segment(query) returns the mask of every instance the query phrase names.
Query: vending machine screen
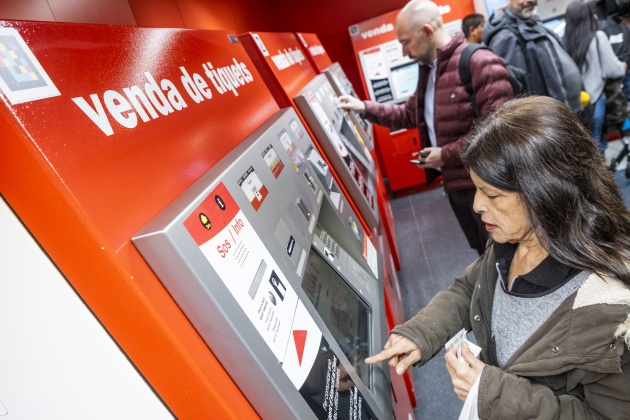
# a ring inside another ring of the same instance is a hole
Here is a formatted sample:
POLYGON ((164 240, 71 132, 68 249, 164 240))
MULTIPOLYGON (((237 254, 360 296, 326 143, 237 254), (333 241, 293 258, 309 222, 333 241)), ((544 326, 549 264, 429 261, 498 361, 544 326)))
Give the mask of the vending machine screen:
POLYGON ((370 355, 370 308, 364 301, 330 265, 318 252, 313 249, 310 254, 302 285, 304 290, 350 362, 363 382, 371 389, 371 369, 364 363, 364 359, 370 355))
POLYGON ((418 63, 412 62, 391 69, 391 77, 393 82, 396 98, 401 98, 411 96, 415 91, 417 87, 419 74, 419 68, 418 63))

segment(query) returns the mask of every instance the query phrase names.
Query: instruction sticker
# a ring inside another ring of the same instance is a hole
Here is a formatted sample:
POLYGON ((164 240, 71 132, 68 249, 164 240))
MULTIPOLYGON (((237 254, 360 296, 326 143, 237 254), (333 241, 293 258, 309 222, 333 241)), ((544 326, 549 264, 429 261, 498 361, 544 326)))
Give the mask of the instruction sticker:
POLYGON ((304 165, 305 159, 304 155, 299 148, 295 156, 293 157, 292 162, 292 166, 294 167, 295 171, 299 173, 300 172, 300 168, 304 165))
POLYGON ((250 167, 237 183, 239 185, 257 212, 268 194, 266 187, 262 183, 252 167, 250 167))
POLYGON ((204 255, 266 343, 280 362, 284 361, 284 356, 292 327, 294 314, 298 300, 297 295, 264 244, 223 183, 220 183, 184 222, 184 226, 191 235, 204 255))
POLYGON ((263 42, 258 34, 252 34, 252 37, 256 43, 260 50, 264 56, 268 56, 270 55, 263 42))
POLYGON ((3 27, 0 31, 0 88, 12 105, 61 95, 60 93, 19 33, 16 29, 3 27))
POLYGON ((284 167, 283 163, 273 148, 271 144, 263 151, 262 155, 265 161, 271 170, 275 178, 278 178, 284 167))
POLYGON ((285 128, 278 135, 278 137, 283 145, 289 156, 291 156, 295 150, 296 148, 295 144, 292 142, 285 128))
POLYGON ((299 125, 294 118, 290 120, 289 125, 296 137, 298 141, 302 139, 304 135, 304 134, 299 125))
POLYGON ((365 259, 377 280, 379 278, 378 271, 378 255, 376 249, 369 238, 364 234, 363 241, 363 246, 362 252, 365 259))

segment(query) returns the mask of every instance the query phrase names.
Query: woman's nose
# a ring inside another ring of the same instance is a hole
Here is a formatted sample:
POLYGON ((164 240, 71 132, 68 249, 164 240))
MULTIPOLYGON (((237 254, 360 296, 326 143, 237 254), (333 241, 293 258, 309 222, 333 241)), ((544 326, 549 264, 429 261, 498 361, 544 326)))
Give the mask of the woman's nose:
POLYGON ((482 195, 478 190, 475 194, 473 205, 473 210, 477 213, 481 213, 487 210, 487 208, 484 202, 482 195))

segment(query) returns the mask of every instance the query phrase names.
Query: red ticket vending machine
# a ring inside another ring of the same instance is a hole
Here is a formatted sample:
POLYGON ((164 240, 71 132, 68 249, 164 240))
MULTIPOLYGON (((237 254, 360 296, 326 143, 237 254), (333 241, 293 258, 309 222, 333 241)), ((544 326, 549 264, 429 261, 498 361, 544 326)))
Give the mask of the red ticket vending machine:
MULTIPOLYGON (((418 65, 402 54, 402 45, 396 40, 395 21, 400 9, 348 27, 365 91, 368 95, 370 100, 381 103, 396 104, 405 102, 416 91, 418 74, 418 65)), ((377 150, 387 173, 390 187, 396 194, 421 190, 430 186, 424 171, 409 162, 413 158, 412 153, 417 152, 421 147, 419 134, 416 129, 405 129, 391 132, 385 127, 375 126, 375 135, 377 139, 377 150)), ((461 20, 470 8, 464 6, 457 1, 453 2, 436 1, 439 7, 448 31, 453 33, 461 30, 461 20)))
MULTIPOLYGON (((332 63, 316 34, 296 33, 300 45, 305 55, 313 67, 320 73, 325 74, 337 96, 348 94, 358 97, 351 83, 339 63, 332 63)), ((394 261, 398 270, 400 270, 400 262, 394 222, 392 213, 384 183, 380 177, 376 181, 377 194, 383 229, 387 236, 394 261)), ((352 111, 347 113, 363 142, 374 158, 378 158, 374 149, 373 125, 364 119, 357 113, 352 111)), ((379 172, 384 177, 383 167, 379 166, 379 172)))
MULTIPOLYGON (((316 77, 312 67, 303 68, 305 64, 304 53, 296 54, 299 48, 295 35, 271 33, 250 33, 239 36, 281 107, 291 103, 300 111, 300 115, 305 124, 310 127, 311 134, 323 155, 330 154, 326 163, 337 171, 336 178, 339 183, 339 171, 349 172, 343 156, 326 145, 326 150, 321 143, 327 141, 338 147, 341 140, 335 142, 336 134, 344 131, 342 117, 338 115, 339 110, 331 103, 331 93, 332 87, 324 74, 316 77), (330 162, 341 163, 336 166, 330 162)), ((392 377, 392 393, 394 409, 398 416, 405 412, 410 419, 414 416, 410 409, 413 392, 413 388, 407 375, 407 380, 397 377, 392 377)), ((375 241, 379 241, 384 262, 391 258, 382 236, 374 235, 375 241)), ((342 149, 358 149, 361 145, 348 143, 342 149)), ((348 187, 358 187, 354 180, 349 181, 348 187)), ((366 232, 377 227, 367 225, 366 232)), ((392 307, 391 303, 387 302, 386 312, 392 307)), ((355 200, 362 200, 355 195, 349 195, 355 200)), ((352 153, 358 157, 357 162, 364 158, 352 153)), ((399 309, 400 303, 392 306, 399 309)), ((373 177, 380 180, 378 173, 373 177)), ((348 135, 353 130, 345 130, 348 135)))
POLYGON ((296 36, 291 33, 247 33, 238 36, 249 54, 272 94, 281 107, 294 106, 314 139, 320 153, 331 169, 336 182, 339 188, 348 199, 366 231, 371 235, 373 229, 377 228, 379 224, 378 206, 373 193, 373 186, 368 186, 364 183, 347 181, 353 177, 349 168, 345 164, 333 164, 322 145, 322 139, 313 134, 313 129, 304 118, 293 98, 318 75, 308 62, 300 47, 296 36))
POLYGON ((2 48, 0 124, 0 190, 4 199, 151 387, 177 418, 256 419, 258 415, 134 246, 131 237, 279 109, 257 70, 237 39, 227 32, 28 22, 2 21, 2 48))

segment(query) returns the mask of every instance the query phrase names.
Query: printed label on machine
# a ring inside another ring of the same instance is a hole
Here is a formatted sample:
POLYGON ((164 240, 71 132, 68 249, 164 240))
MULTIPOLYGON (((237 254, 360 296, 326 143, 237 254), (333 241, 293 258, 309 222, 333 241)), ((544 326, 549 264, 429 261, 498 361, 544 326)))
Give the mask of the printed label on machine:
POLYGON ((359 420, 372 418, 362 395, 355 385, 350 376, 335 354, 301 301, 298 301, 293 327, 283 364, 283 369, 291 381, 318 418, 324 420, 330 419, 359 420))
POLYGON ((263 55, 264 56, 268 56, 270 55, 263 42, 258 34, 252 34, 252 37, 259 48, 263 55))
POLYGON ((250 167, 238 182, 238 184, 244 192, 255 210, 258 211, 268 193, 267 189, 262 183, 252 167, 250 167))
POLYGON ((0 88, 12 105, 61 95, 60 93, 17 30, 13 28, 2 27, 0 31, 0 88))
POLYGON ((261 240, 223 183, 220 183, 184 222, 184 225, 221 279, 279 361, 283 361, 292 328, 293 318, 298 300, 297 295, 261 240))
POLYGON ((377 280, 379 278, 378 271, 378 255, 376 249, 369 238, 364 234, 363 241, 363 255, 377 280))
POLYGON ((295 135, 298 141, 302 139, 304 135, 303 131, 300 128, 298 124, 295 119, 291 119, 289 123, 290 128, 291 128, 295 135))
POLYGON ((291 156, 295 150, 296 148, 295 144, 292 142, 286 130, 284 129, 277 135, 289 156, 291 156))
POLYGON ((305 157, 303 153, 298 148, 296 155, 293 157, 292 162, 292 166, 294 167, 295 171, 299 173, 305 161, 305 157))
POLYGON ((283 163, 273 148, 271 144, 263 151, 262 155, 265 161, 271 170, 275 178, 278 178, 284 167, 283 163))

